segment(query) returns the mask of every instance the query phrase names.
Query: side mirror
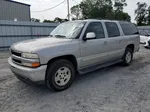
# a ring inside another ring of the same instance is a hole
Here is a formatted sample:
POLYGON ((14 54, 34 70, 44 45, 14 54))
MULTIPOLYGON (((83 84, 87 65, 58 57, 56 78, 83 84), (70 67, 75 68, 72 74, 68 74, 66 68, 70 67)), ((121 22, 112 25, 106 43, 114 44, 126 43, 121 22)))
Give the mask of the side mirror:
POLYGON ((86 34, 86 40, 91 39, 95 39, 96 38, 96 34, 94 32, 90 32, 86 34))

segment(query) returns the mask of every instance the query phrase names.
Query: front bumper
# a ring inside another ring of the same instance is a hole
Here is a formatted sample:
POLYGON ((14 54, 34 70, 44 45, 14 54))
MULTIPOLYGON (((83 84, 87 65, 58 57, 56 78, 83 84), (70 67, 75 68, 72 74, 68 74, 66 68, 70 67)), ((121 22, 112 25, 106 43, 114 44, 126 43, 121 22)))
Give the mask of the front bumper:
POLYGON ((27 79, 34 82, 41 82, 45 81, 45 77, 47 66, 48 65, 44 65, 37 68, 30 68, 21 66, 14 63, 12 61, 11 56, 8 60, 9 66, 11 70, 14 74, 15 75, 18 77, 23 77, 21 78, 27 79))
POLYGON ((148 40, 144 46, 146 48, 150 48, 150 39, 149 42, 148 40))

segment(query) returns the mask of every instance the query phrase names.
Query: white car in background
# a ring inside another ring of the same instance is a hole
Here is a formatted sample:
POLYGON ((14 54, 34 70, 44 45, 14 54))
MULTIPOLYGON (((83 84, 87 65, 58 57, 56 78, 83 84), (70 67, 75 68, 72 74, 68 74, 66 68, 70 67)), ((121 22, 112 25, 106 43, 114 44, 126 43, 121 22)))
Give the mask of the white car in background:
POLYGON ((150 40, 150 36, 146 35, 141 35, 140 38, 140 43, 142 44, 146 44, 147 41, 150 40))
POLYGON ((144 35, 146 36, 142 35, 140 37, 140 43, 145 45, 144 46, 144 47, 149 48, 150 48, 150 35, 144 35))

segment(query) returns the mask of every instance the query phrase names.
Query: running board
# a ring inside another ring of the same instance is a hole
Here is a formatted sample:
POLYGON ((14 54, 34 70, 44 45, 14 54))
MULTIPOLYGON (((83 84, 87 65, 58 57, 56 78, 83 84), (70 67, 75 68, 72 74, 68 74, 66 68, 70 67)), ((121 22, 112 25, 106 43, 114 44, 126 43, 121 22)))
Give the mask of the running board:
POLYGON ((83 74, 87 73, 92 72, 101 68, 107 67, 111 65, 116 64, 122 61, 121 59, 119 60, 115 60, 107 63, 101 64, 99 64, 85 68, 81 69, 79 69, 79 74, 83 74))

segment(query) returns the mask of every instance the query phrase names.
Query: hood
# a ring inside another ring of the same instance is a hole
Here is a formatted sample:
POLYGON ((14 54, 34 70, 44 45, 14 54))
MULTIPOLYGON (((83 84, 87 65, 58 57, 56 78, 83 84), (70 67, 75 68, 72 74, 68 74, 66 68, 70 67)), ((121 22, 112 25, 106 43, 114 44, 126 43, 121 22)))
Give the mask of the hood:
POLYGON ((28 40, 16 43, 17 44, 12 45, 11 49, 12 49, 23 52, 33 52, 34 49, 38 49, 39 47, 39 49, 47 46, 51 47, 49 46, 54 46, 64 44, 72 41, 72 39, 68 39, 58 38, 49 37, 51 38, 44 38, 36 39, 28 40))

